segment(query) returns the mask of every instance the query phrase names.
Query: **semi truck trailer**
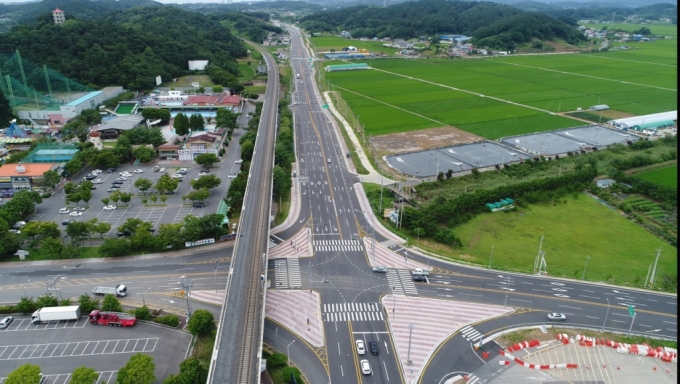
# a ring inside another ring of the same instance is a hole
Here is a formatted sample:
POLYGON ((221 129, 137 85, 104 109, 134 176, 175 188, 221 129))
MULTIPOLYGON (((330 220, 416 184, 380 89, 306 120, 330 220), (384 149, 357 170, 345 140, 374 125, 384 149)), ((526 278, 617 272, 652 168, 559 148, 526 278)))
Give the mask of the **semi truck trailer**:
POLYGON ((137 320, 135 316, 131 314, 122 313, 116 312, 109 312, 98 310, 93 310, 89 315, 89 320, 91 324, 96 325, 114 326, 121 327, 131 327, 135 325, 137 320))
POLYGON ((114 295, 118 297, 125 297, 127 294, 127 288, 124 284, 119 284, 115 287, 95 287, 92 291, 93 295, 103 296, 109 294, 114 295))
POLYGON ((55 321, 66 321, 77 320, 80 318, 81 312, 79 306, 65 306, 61 307, 47 307, 41 308, 34 312, 31 317, 33 324, 40 324, 55 321))

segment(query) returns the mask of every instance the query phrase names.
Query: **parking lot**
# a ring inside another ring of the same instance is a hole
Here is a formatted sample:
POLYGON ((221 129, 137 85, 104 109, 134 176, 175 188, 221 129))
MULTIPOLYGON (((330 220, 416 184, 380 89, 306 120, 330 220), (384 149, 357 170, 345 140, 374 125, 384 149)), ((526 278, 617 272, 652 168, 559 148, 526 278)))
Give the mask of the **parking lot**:
POLYGON ((57 322, 39 325, 31 324, 29 316, 19 316, 5 329, 0 330, 0 384, 8 374, 21 365, 29 363, 40 366, 43 374, 47 376, 46 384, 68 383, 71 372, 76 368, 83 365, 95 369, 100 375, 98 383, 114 383, 117 371, 124 366, 133 354, 142 353, 152 356, 156 367, 155 374, 159 380, 179 370, 179 364, 188 353, 191 336, 187 333, 148 323, 139 323, 131 328, 108 327, 88 324, 86 316, 75 322, 57 322))
MULTIPOLYGON (((65 193, 62 189, 36 207, 36 212, 28 219, 34 221, 52 221, 60 224, 65 220, 87 221, 96 218, 101 222, 111 223, 112 229, 106 236, 115 237, 118 226, 122 225, 129 218, 135 218, 154 223, 152 227, 157 228, 160 224, 181 223, 186 215, 193 215, 198 217, 216 212, 220 201, 226 194, 231 180, 228 175, 240 172, 240 164, 235 164, 235 154, 225 155, 223 162, 217 164, 210 169, 210 173, 214 174, 222 180, 221 184, 211 192, 205 208, 195 208, 190 205, 190 201, 184 202, 181 198, 191 190, 190 181, 199 177, 200 166, 188 160, 181 165, 165 166, 167 175, 174 176, 180 168, 186 168, 188 172, 180 183, 175 193, 166 195, 167 199, 164 204, 159 198, 155 203, 150 200, 150 196, 155 192, 154 188, 146 192, 147 197, 141 195, 140 191, 133 186, 136 179, 147 178, 155 185, 157 179, 161 177, 163 172, 153 172, 154 165, 119 165, 113 173, 101 173, 96 177, 103 182, 95 185, 89 205, 81 201, 78 205, 82 207, 86 207, 81 216, 73 217, 66 213, 59 213, 60 209, 66 207, 65 200, 65 193), (114 181, 120 177, 120 173, 126 171, 132 174, 121 185, 119 191, 135 194, 128 206, 120 202, 115 210, 104 210, 104 204, 101 200, 111 195, 108 191, 114 181), (143 173, 131 173, 137 169, 141 169, 143 173), (148 199, 146 207, 142 202, 144 198, 148 199)), ((81 182, 94 168, 83 171, 73 182, 81 182)), ((70 213, 75 205, 68 205, 70 213)))

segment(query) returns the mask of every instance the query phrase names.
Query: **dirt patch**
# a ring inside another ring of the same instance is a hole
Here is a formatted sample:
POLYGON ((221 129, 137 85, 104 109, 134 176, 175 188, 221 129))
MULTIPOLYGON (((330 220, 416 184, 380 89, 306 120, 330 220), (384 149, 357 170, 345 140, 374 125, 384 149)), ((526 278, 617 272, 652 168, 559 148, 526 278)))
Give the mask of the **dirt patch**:
MULTIPOLYGON (((602 115, 603 119, 605 117, 609 119, 618 119, 637 116, 636 115, 616 110, 604 110, 606 111, 602 111, 602 115)), ((598 112, 594 112, 592 113, 596 113, 598 112)))
POLYGON ((167 86, 176 87, 190 87, 192 82, 198 82, 200 86, 204 87, 209 86, 209 87, 214 85, 210 79, 208 75, 188 75, 177 78, 177 82, 173 83, 171 82, 166 83, 167 86))
POLYGON ((551 328, 547 329, 548 333, 544 333, 538 328, 536 329, 531 329, 521 330, 503 335, 496 340, 500 344, 506 346, 510 346, 521 342, 533 340, 537 340, 541 342, 545 342, 556 339, 556 334, 555 330, 551 328))
POLYGON ((372 138, 372 144, 381 156, 413 152, 462 144, 477 142, 485 140, 484 138, 456 128, 450 127, 440 127, 386 135, 377 136, 372 138))

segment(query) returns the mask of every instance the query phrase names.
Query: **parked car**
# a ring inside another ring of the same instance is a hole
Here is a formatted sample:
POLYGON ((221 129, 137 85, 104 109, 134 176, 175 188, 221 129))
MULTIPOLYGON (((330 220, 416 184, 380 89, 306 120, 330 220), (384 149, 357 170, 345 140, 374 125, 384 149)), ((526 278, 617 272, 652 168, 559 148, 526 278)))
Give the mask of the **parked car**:
POLYGON ((67 208, 61 208, 60 210, 59 208, 59 213, 62 214, 67 214, 71 211, 67 208))
POLYGON ((387 273, 388 271, 388 267, 384 266, 377 266, 373 267, 373 272, 382 273, 387 273))
POLYGON ((128 231, 120 231, 116 233, 117 237, 127 237, 132 236, 132 233, 128 231))
POLYGON ((239 159, 235 161, 236 164, 240 164, 244 161, 241 159, 239 159))
POLYGON ((117 186, 113 186, 108 189, 107 190, 108 193, 115 192, 115 191, 119 191, 119 187, 117 186))
POLYGON ((208 174, 209 174, 209 170, 207 169, 201 169, 201 172, 200 170, 199 175, 208 174))
POLYGON ((360 364, 362 372, 365 375, 371 375, 372 373, 369 361, 364 359, 360 361, 360 364))
POLYGON ((94 180, 96 177, 96 175, 93 175, 91 174, 86 176, 85 175, 84 180, 89 181, 94 180))
POLYGON ((69 213, 69 216, 75 217, 82 216, 82 212, 81 212, 74 211, 69 213))
POLYGON ((566 317, 564 314, 560 313, 551 313, 547 315, 547 318, 552 321, 566 321, 566 317))
POLYGON ((68 225, 73 222, 75 221, 73 220, 65 220, 60 224, 64 225, 68 225))
POLYGON ((113 185, 121 185, 125 182, 123 181, 115 180, 117 181, 113 181, 112 184, 113 185))
POLYGON ((185 175, 188 171, 187 169, 183 168, 182 168, 178 170, 177 173, 183 175, 185 175))
POLYGON ((73 208, 73 211, 84 211, 87 209, 84 207, 77 207, 73 208))
POLYGON ((369 342, 369 348, 372 354, 377 355, 379 354, 379 349, 377 341, 371 340, 369 342))
POLYGON ((193 202, 192 206, 194 207, 192 208, 203 208, 207 205, 203 202, 193 202))
POLYGON ((14 320, 12 316, 8 316, 0 320, 0 329, 4 329, 8 327, 13 321, 14 320))
POLYGON ((102 184, 103 182, 103 180, 101 179, 96 179, 91 182, 94 184, 102 184))
POLYGON ((103 170, 97 169, 94 170, 90 173, 97 175, 103 172, 101 171, 103 170))
POLYGON ((116 170, 113 168, 109 168, 104 171, 106 173, 112 173, 116 170))
POLYGON ((20 230, 16 229, 9 229, 9 232, 17 234, 21 234, 20 230))
POLYGON ((94 185, 93 184, 90 188, 90 190, 95 190, 98 188, 94 185))
POLYGON ((228 178, 233 179, 237 177, 237 174, 230 174, 229 173, 228 178))
POLYGON ((160 172, 165 172, 166 170, 166 168, 162 167, 160 168, 160 172))
POLYGON ((116 206, 112 205, 108 205, 103 207, 104 210, 115 210, 116 208, 116 206))
POLYGON ((115 180, 117 181, 125 181, 128 179, 125 177, 120 177, 115 180))
POLYGON ((356 344, 357 352, 358 355, 364 355, 366 351, 364 341, 360 339, 355 341, 356 344))
POLYGON ((135 173, 139 174, 143 173, 143 170, 141 169, 137 169, 132 172, 135 173))

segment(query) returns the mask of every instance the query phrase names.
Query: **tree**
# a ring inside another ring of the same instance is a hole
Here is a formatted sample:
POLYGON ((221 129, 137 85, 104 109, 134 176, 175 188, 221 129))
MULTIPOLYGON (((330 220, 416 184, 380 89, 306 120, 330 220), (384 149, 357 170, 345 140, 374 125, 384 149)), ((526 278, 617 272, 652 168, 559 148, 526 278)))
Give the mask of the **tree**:
POLYGON ((51 294, 49 293, 48 293, 38 297, 35 302, 36 308, 51 307, 59 306, 59 302, 57 298, 51 294))
POLYGON ((237 119, 239 114, 235 113, 229 109, 225 108, 219 108, 216 113, 216 128, 226 128, 233 129, 237 127, 237 119))
POLYGON ((80 222, 76 221, 68 224, 66 228, 66 234, 71 237, 73 243, 82 243, 90 234, 90 226, 85 222, 80 222))
POLYGON ((104 234, 108 233, 111 229, 112 226, 111 223, 103 222, 98 222, 96 218, 91 219, 93 220, 87 221, 90 226, 90 232, 92 233, 96 233, 100 234, 100 236, 103 240, 103 234, 104 234))
POLYGON ((109 198, 104 198, 102 199, 101 200, 101 201, 105 206, 109 204, 110 200, 109 198))
POLYGON ((20 366, 9 374, 3 384, 29 384, 38 383, 40 379, 41 371, 40 367, 37 365, 25 364, 20 366))
POLYGON ((120 202, 121 197, 121 193, 118 191, 114 191, 116 192, 112 192, 109 196, 110 201, 113 202, 116 207, 119 200, 120 202))
POLYGON ((14 119, 15 117, 9 102, 5 95, 0 90, 0 122, 2 122, 3 127, 8 125, 10 121, 14 119))
POLYGON ((248 140, 246 140, 241 146, 241 158, 245 161, 251 161, 252 159, 253 154, 254 150, 254 145, 252 141, 248 140))
POLYGON ((89 207, 89 201, 91 200, 92 196, 92 190, 90 189, 92 184, 91 182, 84 182, 81 186, 79 193, 80 200, 83 200, 89 207), (91 186, 87 186, 88 183, 91 186))
POLYGON ((77 188, 78 188, 77 185, 70 181, 66 183, 63 188, 65 194, 68 195, 72 194, 72 193, 76 192, 77 188))
POLYGON ((127 231, 134 235, 137 231, 141 229, 140 227, 144 224, 151 224, 149 223, 145 223, 143 220, 135 218, 127 218, 125 223, 118 227, 118 230, 121 232, 127 231))
POLYGON ((156 152, 152 149, 147 147, 139 147, 133 151, 133 154, 134 158, 139 160, 140 162, 145 163, 150 161, 156 156, 156 152))
POLYGON ((15 310, 23 314, 35 311, 36 307, 34 300, 31 298, 26 297, 22 297, 17 305, 15 306, 15 310))
POLYGON ((216 176, 217 175, 211 174, 207 174, 209 175, 204 175, 195 180, 190 181, 192 188, 197 189, 206 189, 210 190, 215 188, 221 184, 221 179, 216 176))
POLYGON ((99 308, 100 304, 98 299, 92 297, 88 294, 84 294, 79 297, 78 303, 80 307, 83 314, 88 314, 94 310, 99 308))
POLYGON ((162 194, 176 190, 179 184, 179 180, 171 177, 167 174, 163 174, 157 181, 155 187, 158 192, 162 194))
POLYGON ((199 336, 204 336, 211 335, 215 328, 214 318, 211 312, 205 310, 199 309, 194 312, 191 317, 187 325, 189 330, 192 335, 199 336))
POLYGON ((439 172, 437 176, 437 180, 439 181, 443 181, 445 179, 445 175, 444 172, 439 172))
POLYGON ((146 305, 142 305, 144 306, 135 309, 135 313, 134 313, 136 318, 142 320, 150 320, 153 318, 149 309, 146 305))
POLYGON ((643 27, 638 30, 634 31, 633 30, 633 34, 637 34, 646 36, 651 35, 652 35, 652 33, 650 29, 646 27, 643 27))
POLYGON ((42 237, 43 239, 52 237, 53 238, 61 238, 61 232, 57 223, 52 222, 30 221, 23 227, 21 229, 22 234, 30 237, 34 239, 38 236, 42 237))
POLYGON ((67 162, 64 166, 64 172, 70 177, 71 177, 78 173, 83 166, 83 163, 75 157, 74 158, 67 162))
POLYGON ((107 294, 104 298, 102 304, 102 310, 105 311, 117 312, 121 312, 124 310, 123 309, 118 299, 115 295, 111 294, 107 294))
POLYGON ((167 196, 166 195, 162 195, 161 194, 160 199, 162 202, 162 203, 166 203, 167 199, 167 196))
POLYGON ((118 151, 114 148, 110 148, 106 147, 101 150, 96 152, 96 156, 92 165, 103 167, 114 167, 120 163, 120 157, 118 151))
POLYGON ((190 192, 186 195, 182 196, 183 199, 187 199, 193 201, 204 201, 209 198, 210 194, 210 191, 206 189, 201 189, 199 190, 194 190, 190 192))
POLYGON ((57 257, 61 259, 63 253, 64 247, 62 241, 58 238, 51 237, 47 237, 40 242, 40 246, 43 251, 52 257, 57 257))
POLYGON ((225 90, 224 89, 221 85, 214 85, 212 88, 213 92, 216 93, 221 93, 225 90))
POLYGON ((453 174, 453 170, 449 169, 446 173, 445 175, 447 179, 450 179, 451 178, 453 174))
POLYGON ((165 109, 146 108, 142 110, 142 115, 144 118, 152 121, 160 119, 160 125, 166 125, 170 121, 171 115, 170 110, 165 109))
POLYGON ((204 122, 203 117, 199 114, 192 114, 189 119, 189 127, 190 127, 192 131, 200 131, 204 130, 204 122))
POLYGON ((130 200, 131 202, 132 195, 131 193, 121 192, 119 196, 120 196, 120 200, 123 204, 124 202, 126 206, 129 206, 130 200))
POLYGON ((117 380, 117 384, 152 384, 155 380, 154 369, 155 371, 155 365, 151 356, 138 353, 131 357, 127 364, 118 371, 117 380))
POLYGON ((194 159, 194 160, 197 164, 201 165, 206 168, 210 168, 214 165, 212 164, 219 162, 219 159, 216 154, 212 153, 206 153, 198 155, 194 159))
POLYGON ((180 371, 178 375, 172 375, 165 380, 164 380, 163 384, 183 384, 202 383, 207 382, 208 371, 200 362, 197 358, 191 357, 182 362, 180 365, 180 371))
POLYGON ((104 256, 109 257, 123 256, 129 254, 131 249, 130 242, 125 239, 111 238, 107 238, 99 248, 99 253, 104 256))
POLYGON ((175 132, 178 136, 183 136, 188 134, 190 126, 189 125, 189 120, 186 115, 182 113, 178 113, 175 117, 173 121, 173 125, 175 132))
POLYGON ((43 184, 47 187, 51 189, 52 189, 58 184, 61 179, 61 178, 57 172, 52 170, 49 170, 43 173, 43 184))
POLYGON ((155 206, 158 199, 157 196, 154 195, 150 197, 150 199, 154 204, 155 206))
POLYGON ((149 190, 151 188, 153 184, 151 180, 146 178, 140 178, 136 180, 135 179, 134 186, 142 192, 142 194, 145 194, 145 191, 149 190))
POLYGON ((157 235, 155 236, 157 244, 160 248, 170 247, 171 248, 177 248, 182 245, 184 240, 182 235, 182 231, 183 223, 179 223, 175 224, 160 224, 157 235))
POLYGON ((75 369, 71 375, 71 379, 69 384, 95 384, 99 378, 99 374, 93 369, 85 366, 82 366, 75 369))

